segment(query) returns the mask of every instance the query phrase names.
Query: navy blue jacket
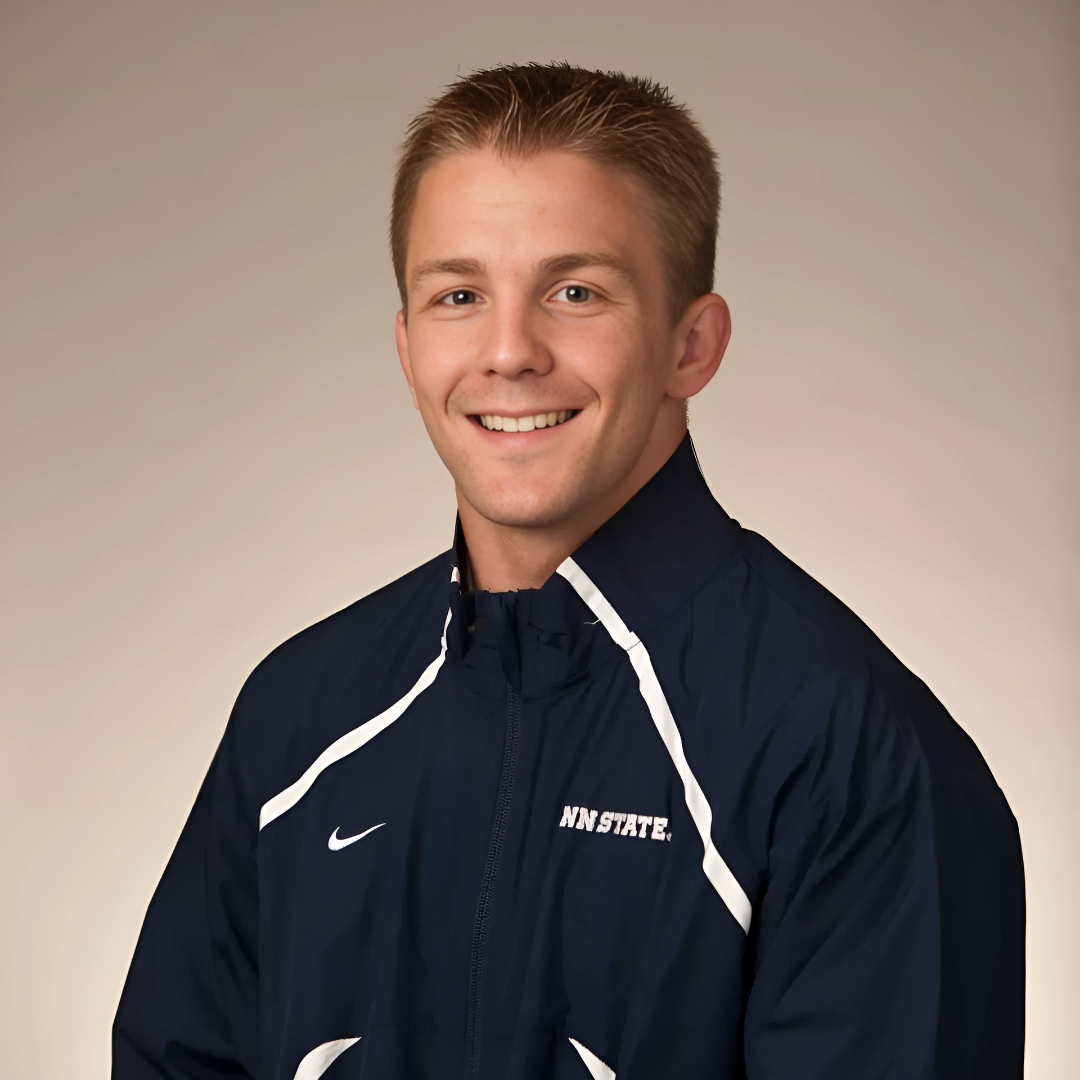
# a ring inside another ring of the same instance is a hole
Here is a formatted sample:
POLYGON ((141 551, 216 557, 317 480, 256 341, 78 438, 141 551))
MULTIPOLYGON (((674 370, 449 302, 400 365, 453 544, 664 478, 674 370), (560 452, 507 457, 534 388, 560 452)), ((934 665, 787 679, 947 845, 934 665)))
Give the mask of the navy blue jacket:
POLYGON ((114 1026, 114 1079, 423 1080, 798 1080, 1020 1078, 1023 1069, 1024 877, 1016 824, 980 753, 929 692, 849 610, 766 542, 728 517, 708 492, 687 439, 660 472, 537 590, 505 594, 462 592, 456 548, 284 643, 249 677, 146 918, 114 1026))

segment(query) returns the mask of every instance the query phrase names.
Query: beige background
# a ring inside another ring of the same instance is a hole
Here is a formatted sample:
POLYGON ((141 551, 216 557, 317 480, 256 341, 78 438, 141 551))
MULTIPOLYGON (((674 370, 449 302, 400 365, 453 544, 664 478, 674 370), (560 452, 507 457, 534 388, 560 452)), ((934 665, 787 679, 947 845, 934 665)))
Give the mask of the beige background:
POLYGON ((1021 822, 1029 879, 1029 1078, 1067 1080, 1080 1075, 1077 756, 1076 255, 1077 5, 1064 0, 949 2, 839 0, 444 2, 8 0, 2 4, 2 412, 3 634, 0 655, 0 1074, 76 1080, 107 1075, 109 1025, 142 915, 246 672, 278 641, 449 545, 452 490, 409 403, 392 348, 395 296, 383 239, 394 147, 410 114, 459 71, 500 61, 555 58, 655 75, 691 105, 722 153, 725 200, 717 281, 734 309, 735 338, 718 380, 693 407, 692 425, 709 481, 730 512, 765 534, 852 605, 933 688, 980 745, 1021 822))

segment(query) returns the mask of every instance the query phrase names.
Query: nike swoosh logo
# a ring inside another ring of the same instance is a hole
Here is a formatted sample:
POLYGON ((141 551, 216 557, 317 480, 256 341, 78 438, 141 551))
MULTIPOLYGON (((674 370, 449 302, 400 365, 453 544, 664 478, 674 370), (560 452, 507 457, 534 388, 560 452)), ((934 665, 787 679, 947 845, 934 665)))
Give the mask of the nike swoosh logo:
POLYGON ((356 842, 387 823, 383 822, 353 836, 345 838, 339 838, 337 827, 330 836, 328 842, 328 848, 332 851, 338 851, 356 842))

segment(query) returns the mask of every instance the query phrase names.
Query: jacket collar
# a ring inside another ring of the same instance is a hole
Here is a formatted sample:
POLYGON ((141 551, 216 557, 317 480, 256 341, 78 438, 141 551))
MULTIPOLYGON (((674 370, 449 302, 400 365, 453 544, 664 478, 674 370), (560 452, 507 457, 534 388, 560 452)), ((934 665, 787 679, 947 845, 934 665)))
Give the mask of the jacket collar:
MULTIPOLYGON (((737 546, 739 526, 728 516, 713 497, 702 474, 688 433, 665 464, 633 497, 573 553, 573 557, 635 633, 643 634, 687 601, 720 569, 737 546)), ((466 633, 478 601, 485 607, 499 594, 468 594, 474 602, 462 604, 462 596, 453 605, 460 611, 459 628, 466 633)), ((540 589, 514 595, 529 598, 530 606, 566 589, 565 583, 556 574, 540 589)), ((450 558, 453 566, 463 568, 461 576, 468 580, 467 551, 459 519, 450 558)), ((451 592, 460 596, 462 590, 455 582, 451 592)))
POLYGON ((572 555, 634 633, 643 634, 684 604, 710 580, 737 547, 739 527, 712 496, 702 473, 688 433, 665 464, 635 495, 572 555))

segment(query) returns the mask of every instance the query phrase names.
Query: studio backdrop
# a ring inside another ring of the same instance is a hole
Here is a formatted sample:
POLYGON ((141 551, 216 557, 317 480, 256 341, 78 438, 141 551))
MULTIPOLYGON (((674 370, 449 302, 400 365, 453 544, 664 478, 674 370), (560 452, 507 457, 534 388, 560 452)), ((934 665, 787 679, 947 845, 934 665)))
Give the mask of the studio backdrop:
POLYGON ((457 74, 503 61, 556 60, 653 76, 690 105, 721 154, 724 193, 716 286, 731 304, 735 334, 718 378, 691 407, 691 427, 706 477, 727 511, 771 540, 847 602, 936 693, 980 747, 1019 819, 1028 876, 1028 1077, 1069 1080, 1080 1074, 1080 985, 1077 682, 1076 331, 1078 8, 1069 0, 697 0, 576 2, 292 0, 4 0, 0 7, 0 294, 3 637, 0 646, 0 1069, 5 1077, 87 1080, 108 1075, 110 1023, 145 908, 248 671, 279 641, 450 546, 453 489, 413 410, 393 351, 396 298, 385 241, 394 152, 408 119, 457 74))

